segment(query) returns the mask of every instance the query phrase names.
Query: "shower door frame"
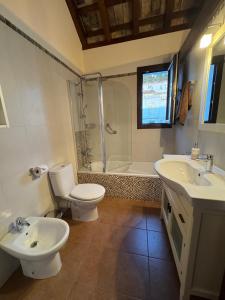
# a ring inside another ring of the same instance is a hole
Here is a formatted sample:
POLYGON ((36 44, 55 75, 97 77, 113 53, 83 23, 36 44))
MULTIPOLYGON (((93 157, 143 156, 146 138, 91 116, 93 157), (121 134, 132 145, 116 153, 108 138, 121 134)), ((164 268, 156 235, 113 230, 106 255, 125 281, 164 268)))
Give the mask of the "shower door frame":
POLYGON ((99 116, 100 130, 101 150, 101 158, 103 165, 103 172, 106 173, 106 166, 107 162, 106 155, 106 150, 105 135, 104 130, 105 126, 104 115, 104 106, 103 91, 102 78, 102 74, 99 72, 95 72, 97 73, 91 73, 85 74, 82 76, 81 77, 81 84, 82 86, 82 81, 92 81, 97 80, 98 82, 98 96, 99 116))
MULTIPOLYGON (((100 136, 100 143, 101 161, 103 165, 102 172, 106 174, 107 168, 107 158, 105 132, 105 122, 104 107, 103 86, 103 78, 106 79, 113 78, 119 76, 109 76, 103 77, 101 73, 99 72, 94 72, 96 73, 91 73, 85 74, 79 77, 82 91, 81 93, 82 101, 83 103, 84 97, 84 92, 83 94, 84 89, 83 84, 86 81, 97 81, 97 86, 98 86, 97 90, 98 94, 97 99, 98 97, 98 108, 100 136)), ((74 129, 74 133, 75 131, 75 126, 73 112, 72 106, 74 105, 71 97, 71 116, 74 129)), ((128 73, 122 75, 128 76, 136 74, 136 72, 132 72, 134 73, 128 73)), ((69 81, 71 82, 76 85, 77 85, 77 83, 73 81, 69 81)))

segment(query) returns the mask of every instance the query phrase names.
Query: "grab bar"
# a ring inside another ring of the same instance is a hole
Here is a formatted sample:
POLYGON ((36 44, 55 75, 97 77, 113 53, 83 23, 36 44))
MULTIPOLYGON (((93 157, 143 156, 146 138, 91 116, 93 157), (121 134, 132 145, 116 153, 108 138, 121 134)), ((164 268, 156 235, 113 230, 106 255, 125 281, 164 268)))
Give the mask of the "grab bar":
POLYGON ((117 134, 117 131, 112 129, 111 125, 108 123, 107 122, 105 128, 108 133, 111 134, 117 134))

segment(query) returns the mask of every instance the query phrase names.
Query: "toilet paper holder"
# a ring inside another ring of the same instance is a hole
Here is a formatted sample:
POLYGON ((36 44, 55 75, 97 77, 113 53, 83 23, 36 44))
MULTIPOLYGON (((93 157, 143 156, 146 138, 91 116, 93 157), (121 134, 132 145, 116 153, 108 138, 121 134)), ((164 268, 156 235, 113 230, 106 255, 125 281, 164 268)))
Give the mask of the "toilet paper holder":
POLYGON ((48 166, 46 165, 38 165, 40 166, 33 167, 29 169, 30 174, 34 179, 39 178, 43 175, 48 172, 48 166))

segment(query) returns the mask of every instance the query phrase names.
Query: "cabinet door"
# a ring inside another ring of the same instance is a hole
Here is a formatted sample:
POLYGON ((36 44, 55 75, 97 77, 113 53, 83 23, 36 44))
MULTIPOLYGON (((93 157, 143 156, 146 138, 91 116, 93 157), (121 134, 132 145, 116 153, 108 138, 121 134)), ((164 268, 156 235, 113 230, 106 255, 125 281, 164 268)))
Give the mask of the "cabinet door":
POLYGON ((166 220, 165 220, 168 225, 169 217, 170 212, 171 214, 171 209, 172 209, 167 196, 166 192, 164 192, 163 207, 163 209, 166 220))
POLYGON ((171 223, 171 235, 176 252, 177 256, 180 262, 181 257, 183 241, 183 237, 182 233, 180 229, 177 221, 174 214, 172 214, 171 223))

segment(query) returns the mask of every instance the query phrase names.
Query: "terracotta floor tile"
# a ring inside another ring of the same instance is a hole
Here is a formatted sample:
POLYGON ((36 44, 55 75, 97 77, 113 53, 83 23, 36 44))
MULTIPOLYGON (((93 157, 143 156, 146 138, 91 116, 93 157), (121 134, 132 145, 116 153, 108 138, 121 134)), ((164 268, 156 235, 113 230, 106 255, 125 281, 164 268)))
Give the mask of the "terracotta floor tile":
POLYGON ((99 221, 103 223, 113 224, 121 226, 126 226, 143 229, 146 229, 146 220, 145 209, 142 207, 131 206, 127 208, 121 207, 114 207, 109 206, 107 207, 101 207, 99 210, 99 221))
POLYGON ((119 260, 118 277, 118 284, 119 290, 128 296, 130 296, 142 299, 147 299, 150 293, 149 288, 149 271, 146 264, 147 262, 147 257, 137 255, 129 254, 121 255, 119 260))
POLYGON ((113 251, 109 249, 104 249, 100 250, 96 248, 94 249, 90 249, 90 255, 83 264, 80 273, 78 280, 79 283, 86 284, 90 289, 95 290, 107 291, 113 294, 118 293, 142 299, 146 299, 148 291, 148 282, 149 278, 148 269, 148 258, 143 256, 128 254, 123 252, 113 251))
POLYGON ((173 264, 170 260, 170 247, 166 236, 163 232, 159 218, 159 211, 151 206, 148 201, 119 199, 107 197, 99 204, 99 221, 85 223, 73 221, 68 214, 66 219, 70 226, 70 234, 67 243, 60 251, 63 265, 60 273, 55 277, 43 280, 35 280, 24 277, 20 269, 15 273, 0 291, 0 300, 47 300, 81 300, 143 300, 147 299, 154 300, 177 300, 176 271, 173 264), (162 258, 163 260, 148 258, 148 256, 162 258), (175 295, 175 298, 165 298, 167 294, 171 297, 175 295))
POLYGON ((85 284, 80 282, 76 282, 71 290, 67 300, 140 300, 140 299, 128 296, 121 293, 118 293, 114 291, 95 289, 91 288, 85 284))
POLYGON ((23 277, 21 268, 19 268, 10 278, 4 285, 0 290, 0 299, 3 300, 20 300, 24 299, 22 298, 27 289, 28 289, 33 285, 34 281, 30 278, 24 276, 23 277))
POLYGON ((98 221, 88 222, 84 222, 70 221, 69 224, 70 228, 69 241, 74 242, 89 244, 90 244, 91 241, 93 236, 93 231, 95 226, 98 221))
POLYGON ((147 229, 149 230, 160 231, 165 233, 165 229, 163 221, 160 218, 160 209, 158 208, 146 208, 147 222, 147 229))
POLYGON ((12 278, 7 282, 1 290, 0 295, 0 299, 9 300, 15 299, 24 300, 43 300, 47 299, 54 300, 62 300, 67 298, 68 293, 72 287, 74 281, 79 271, 78 264, 76 264, 76 270, 74 264, 70 264, 70 268, 64 263, 61 270, 57 275, 57 276, 42 280, 29 279, 23 276, 21 269, 17 273, 17 278, 16 280, 12 278), (26 285, 23 281, 27 281, 26 285), (7 290, 8 291, 8 298, 7 295, 7 290))
POLYGON ((155 258, 170 260, 172 260, 172 256, 171 249, 169 243, 169 241, 165 233, 161 232, 153 231, 148 231, 148 244, 149 256, 155 258))
POLYGON ((92 244, 95 244, 102 247, 113 249, 119 251, 123 251, 148 256, 147 237, 147 232, 146 230, 129 227, 121 226, 111 226, 111 224, 99 223, 95 225, 95 230, 93 234, 92 244))
POLYGON ((150 258, 149 260, 150 278, 150 295, 149 300, 179 300, 179 293, 180 285, 176 269, 174 262, 171 262, 163 260, 150 258))
POLYGON ((144 207, 153 208, 160 209, 161 207, 161 203, 158 201, 153 201, 145 200, 144 203, 144 207))

